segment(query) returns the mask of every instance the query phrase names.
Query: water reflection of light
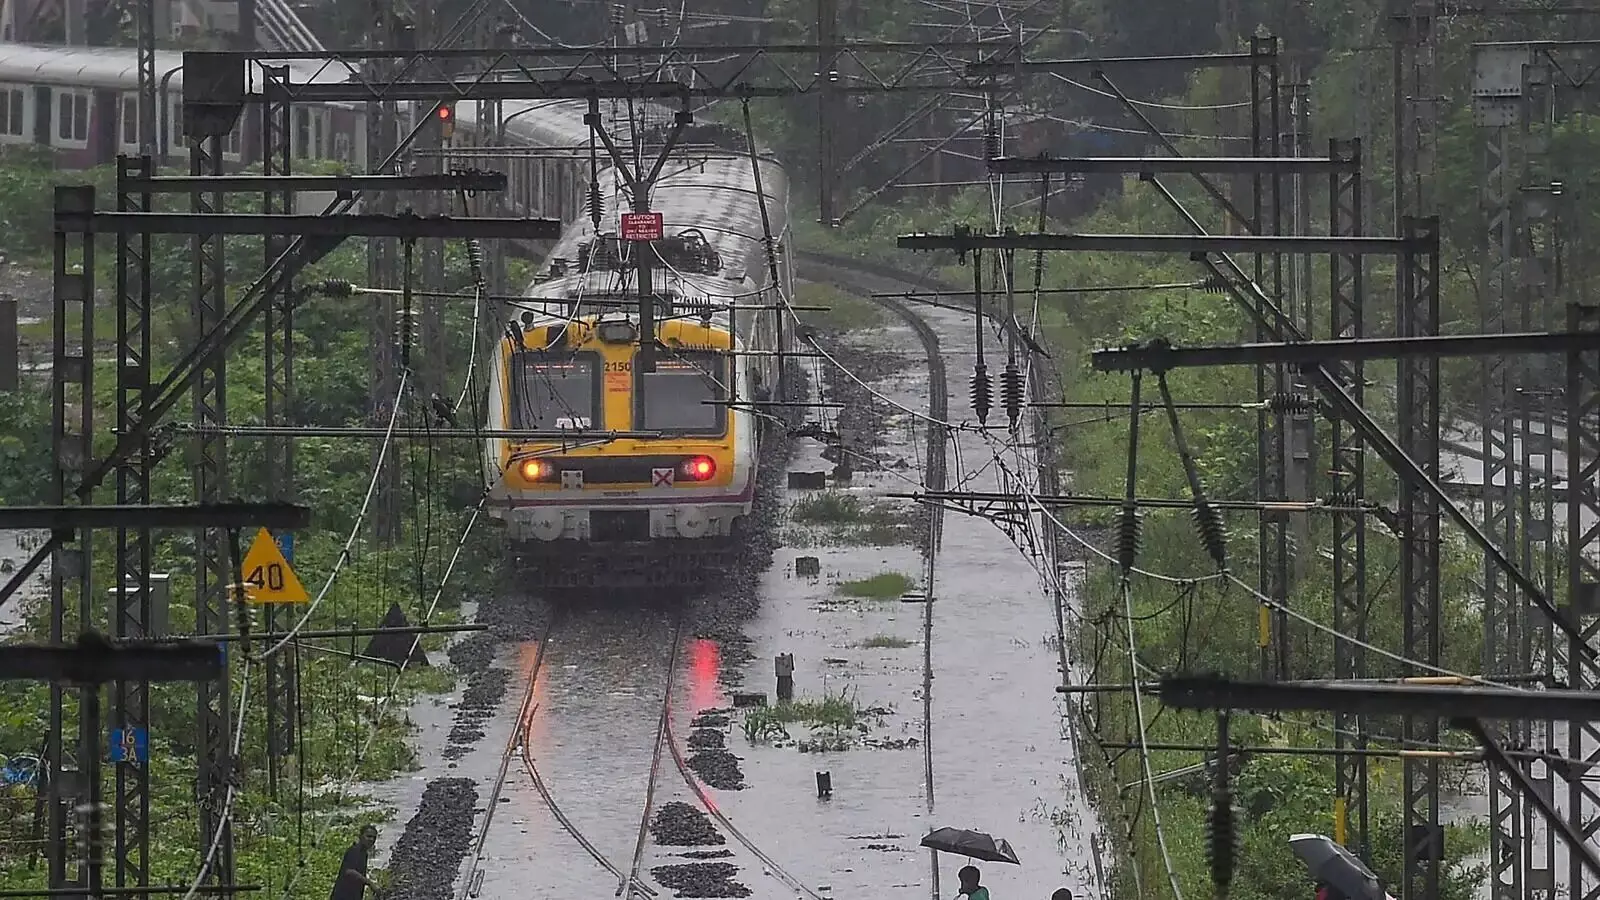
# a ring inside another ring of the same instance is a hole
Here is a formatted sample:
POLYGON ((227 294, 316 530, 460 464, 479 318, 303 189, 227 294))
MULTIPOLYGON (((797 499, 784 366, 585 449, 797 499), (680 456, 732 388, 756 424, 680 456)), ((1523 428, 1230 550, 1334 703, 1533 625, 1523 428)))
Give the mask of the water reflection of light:
POLYGON ((715 707, 720 703, 717 682, 720 665, 720 650, 715 641, 703 638, 689 640, 687 647, 689 700, 691 713, 697 714, 701 710, 715 707))
MULTIPOLYGON (((539 670, 533 674, 534 682, 531 692, 531 696, 523 712, 525 730, 523 742, 531 748, 536 746, 536 742, 544 730, 543 726, 549 717, 539 713, 548 690, 547 679, 548 659, 539 659, 539 670)), ((538 658, 540 645, 536 642, 529 642, 522 645, 518 652, 518 670, 526 673, 538 658)))

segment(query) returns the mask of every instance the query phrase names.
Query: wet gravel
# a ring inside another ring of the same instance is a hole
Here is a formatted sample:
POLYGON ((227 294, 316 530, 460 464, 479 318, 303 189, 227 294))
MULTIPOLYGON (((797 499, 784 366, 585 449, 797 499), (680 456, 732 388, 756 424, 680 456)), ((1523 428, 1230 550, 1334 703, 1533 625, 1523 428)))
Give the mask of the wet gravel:
POLYGON ((426 787, 418 809, 393 847, 389 863, 390 887, 384 894, 384 900, 450 900, 453 896, 453 884, 471 842, 471 824, 478 795, 475 782, 464 778, 441 778, 433 781, 426 787))
POLYGON ((663 887, 676 892, 674 896, 680 898, 743 898, 751 895, 750 889, 732 878, 738 871, 736 866, 726 863, 688 863, 654 867, 650 871, 653 878, 663 887))
POLYGON ((685 802, 673 801, 664 804, 658 809, 649 829, 657 844, 668 846, 692 846, 723 845, 727 840, 714 827, 709 817, 701 810, 685 802))
POLYGON ((686 745, 692 750, 702 750, 723 749, 726 745, 726 739, 724 734, 718 730, 707 728, 703 728, 692 731, 686 745))
MULTIPOLYGON (((850 452, 843 454, 831 447, 822 453, 825 459, 837 463, 844 455, 852 469, 859 471, 883 470, 885 461, 878 452, 879 438, 886 430, 886 419, 893 410, 836 366, 827 366, 824 375, 825 398, 827 402, 844 404, 837 418, 837 426, 844 448, 850 452)), ((907 356, 867 349, 849 344, 846 331, 826 330, 818 333, 818 342, 846 367, 864 381, 871 384, 904 371, 907 356)))
POLYGON ((741 790, 745 787, 743 774, 738 763, 739 758, 727 751, 718 749, 696 752, 688 758, 687 764, 707 785, 720 790, 741 790))
POLYGON ((484 735, 483 724, 494 716, 510 680, 510 672, 501 668, 487 668, 469 675, 468 685, 459 704, 443 755, 444 759, 455 760, 464 755, 484 735))

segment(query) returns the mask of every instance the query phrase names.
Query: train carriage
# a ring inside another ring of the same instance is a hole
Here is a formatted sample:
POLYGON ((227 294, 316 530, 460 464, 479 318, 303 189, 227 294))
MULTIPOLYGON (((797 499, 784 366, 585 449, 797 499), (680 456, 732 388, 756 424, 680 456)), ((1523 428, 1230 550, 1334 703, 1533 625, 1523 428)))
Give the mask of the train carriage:
POLYGON ((619 587, 692 584, 714 579, 730 562, 755 500, 761 415, 736 401, 767 397, 776 381, 777 308, 793 287, 781 245, 786 236, 786 182, 775 162, 761 161, 768 220, 779 244, 779 281, 773 285, 752 166, 746 157, 715 151, 666 169, 652 194, 651 207, 664 215, 664 239, 652 245, 619 241, 617 235, 580 222, 563 238, 499 343, 491 377, 487 425, 493 431, 570 432, 571 437, 492 437, 487 449, 490 512, 505 523, 527 579, 542 587, 619 587), (640 341, 634 254, 653 252, 652 285, 658 295, 656 372, 645 373, 636 365, 640 341))

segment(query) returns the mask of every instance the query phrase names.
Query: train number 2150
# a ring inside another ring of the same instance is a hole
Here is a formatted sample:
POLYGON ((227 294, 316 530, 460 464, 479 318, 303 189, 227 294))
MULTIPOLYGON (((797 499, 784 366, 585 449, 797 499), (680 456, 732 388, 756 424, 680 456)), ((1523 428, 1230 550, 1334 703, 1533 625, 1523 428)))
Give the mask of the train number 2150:
POLYGON ((631 361, 609 361, 604 363, 604 371, 608 373, 616 372, 621 373, 626 373, 631 372, 632 368, 631 361))

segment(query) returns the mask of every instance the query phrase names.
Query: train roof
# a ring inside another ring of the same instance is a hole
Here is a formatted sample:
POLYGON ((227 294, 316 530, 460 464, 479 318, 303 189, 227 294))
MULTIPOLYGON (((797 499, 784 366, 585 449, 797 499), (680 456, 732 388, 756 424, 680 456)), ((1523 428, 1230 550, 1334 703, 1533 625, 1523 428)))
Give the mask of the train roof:
MULTIPOLYGON (((76 47, 0 42, 0 82, 36 85, 40 84, 136 91, 138 86, 137 51, 130 48, 100 47, 76 47)), ((174 72, 168 82, 171 87, 181 88, 183 53, 175 51, 157 51, 155 63, 156 76, 159 80, 174 72)), ((321 82, 340 82, 347 79, 330 67, 325 71, 315 63, 294 62, 290 64, 297 78, 321 82)), ((247 83, 251 90, 258 88, 262 80, 255 66, 247 83)))

